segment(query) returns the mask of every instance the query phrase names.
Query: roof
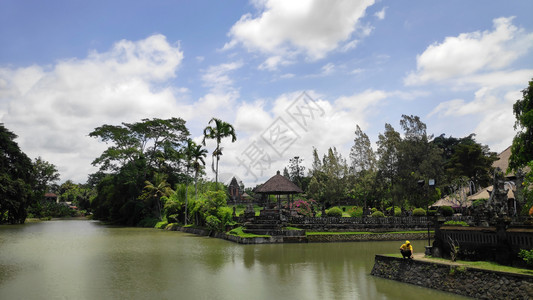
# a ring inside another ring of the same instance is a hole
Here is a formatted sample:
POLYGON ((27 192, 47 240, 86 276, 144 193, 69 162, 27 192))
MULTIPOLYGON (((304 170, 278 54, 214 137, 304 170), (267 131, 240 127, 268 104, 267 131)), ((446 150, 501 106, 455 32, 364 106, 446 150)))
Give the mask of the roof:
POLYGON ((434 207, 449 206, 453 208, 465 207, 469 207, 472 205, 472 201, 469 197, 465 202, 462 203, 455 198, 451 198, 449 195, 439 200, 430 206, 434 207))
POLYGON ((54 193, 45 193, 45 197, 56 197, 58 196, 54 193))
MULTIPOLYGON (((469 200, 488 199, 490 198, 490 194, 493 190, 493 186, 492 185, 483 189, 482 189, 475 194, 468 197, 469 200)), ((507 196, 510 200, 515 198, 514 192, 515 188, 513 184, 510 189, 509 187, 506 183, 505 188, 507 191, 507 196)))
POLYGON ((255 192, 259 193, 270 194, 289 194, 304 193, 300 188, 285 177, 281 175, 279 171, 277 171, 277 174, 264 183, 261 187, 257 188, 255 192))
MULTIPOLYGON (((507 174, 506 173, 509 166, 509 161, 511 154, 511 146, 505 149, 505 150, 498 154, 499 159, 493 162, 492 167, 497 168, 495 167, 499 167, 503 172, 505 176, 505 177, 510 178, 515 177, 515 173, 516 172, 512 171, 507 174)), ((525 173, 529 172, 530 168, 526 166, 522 169, 525 173)))

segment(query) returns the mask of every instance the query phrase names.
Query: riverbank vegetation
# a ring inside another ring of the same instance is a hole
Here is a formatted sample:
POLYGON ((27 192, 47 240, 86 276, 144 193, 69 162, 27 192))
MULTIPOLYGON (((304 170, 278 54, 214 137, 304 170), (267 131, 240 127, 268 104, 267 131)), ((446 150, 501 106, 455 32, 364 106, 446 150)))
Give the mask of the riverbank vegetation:
MULTIPOLYGON (((185 121, 178 117, 166 119, 155 118, 117 125, 104 124, 88 134, 106 144, 108 148, 95 158, 92 164, 100 169, 90 176, 84 185, 68 181, 58 186, 59 174, 55 166, 40 158, 31 161, 20 149, 15 141, 16 135, 0 124, 1 155, 0 176, 0 193, 3 200, 0 204, 0 223, 23 223, 27 216, 46 217, 73 213, 44 201, 64 203, 70 208, 108 222, 132 226, 152 226, 161 221, 187 223, 221 229, 231 223, 232 208, 228 207, 226 188, 218 180, 218 165, 225 140, 236 141, 237 135, 232 125, 216 118, 211 119, 205 128, 203 141, 214 139, 217 147, 211 152, 211 167, 215 173, 215 183, 209 183, 204 179, 207 150, 192 140, 185 121), (53 194, 52 200, 47 200, 46 194, 53 194)), ((310 149, 312 156, 311 166, 306 170, 300 157, 291 158, 283 173, 304 191, 292 204, 300 215, 309 216, 351 217, 418 216, 435 213, 426 207, 445 195, 454 195, 466 187, 476 191, 490 184, 493 163, 498 157, 489 147, 476 142, 474 133, 462 138, 448 137, 444 134, 434 137, 426 132, 426 124, 417 116, 403 114, 400 121, 401 133, 390 124, 385 124, 383 133, 379 134, 375 152, 369 138, 358 125, 355 129, 353 145, 347 161, 333 146, 321 155, 316 148, 310 149)), ((515 126, 519 131, 513 142, 509 169, 518 172, 530 165, 518 187, 517 198, 522 213, 526 214, 533 205, 533 171, 533 151, 528 151, 531 144, 532 80, 523 92, 523 98, 515 102, 514 111, 517 120, 515 126)), ((441 208, 443 216, 457 213, 450 208, 441 208)), ((246 191, 253 197, 253 190, 250 186, 246 191)), ((237 207, 236 214, 242 213, 241 207, 237 207)), ((253 208, 258 213, 259 207, 253 208)))

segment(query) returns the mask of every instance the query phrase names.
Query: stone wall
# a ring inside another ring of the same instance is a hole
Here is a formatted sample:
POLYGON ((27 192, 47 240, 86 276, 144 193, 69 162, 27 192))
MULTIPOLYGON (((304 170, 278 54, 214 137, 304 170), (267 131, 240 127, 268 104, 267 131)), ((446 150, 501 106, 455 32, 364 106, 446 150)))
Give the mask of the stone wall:
MULTIPOLYGON (((308 242, 345 242, 368 241, 390 241, 413 240, 423 240, 428 238, 428 233, 377 233, 375 234, 342 234, 320 235, 308 235, 307 238, 308 242)), ((431 234, 431 239, 433 239, 433 234, 431 234)), ((422 249, 420 252, 424 252, 422 249)))
POLYGON ((437 263, 419 260, 407 260, 390 256, 376 255, 375 259, 375 263, 371 274, 375 276, 435 289, 480 299, 533 299, 533 276, 494 271, 490 271, 473 268, 464 267, 452 264, 437 263))

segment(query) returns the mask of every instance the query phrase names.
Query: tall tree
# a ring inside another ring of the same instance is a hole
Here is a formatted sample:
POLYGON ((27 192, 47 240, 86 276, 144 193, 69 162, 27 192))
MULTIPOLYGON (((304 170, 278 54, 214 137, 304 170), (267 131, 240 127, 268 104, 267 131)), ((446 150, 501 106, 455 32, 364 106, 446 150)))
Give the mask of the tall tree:
POLYGON ((24 223, 27 215, 27 209, 34 199, 32 188, 35 184, 32 162, 20 149, 15 140, 17 136, 6 128, 0 122, 0 223, 7 222, 13 224, 20 224, 24 223))
POLYGON ((382 179, 382 183, 385 187, 384 190, 388 191, 387 193, 392 201, 394 198, 394 193, 395 181, 398 171, 398 150, 401 140, 400 134, 389 124, 385 123, 385 131, 383 134, 379 134, 377 143, 378 147, 377 152, 379 158, 377 163, 378 171, 378 176, 382 179))
POLYGON ((371 146, 370 140, 366 134, 365 134, 357 124, 355 133, 354 144, 352 147, 350 152, 351 166, 350 168, 353 174, 357 173, 364 170, 374 170, 376 166, 376 159, 375 154, 371 146))
POLYGON ((33 170, 36 183, 34 190, 39 197, 44 197, 44 193, 51 191, 53 186, 59 180, 60 176, 56 167, 56 166, 44 160, 40 157, 37 157, 33 163, 33 170))
POLYGON ((220 147, 223 138, 230 137, 232 142, 235 142, 237 138, 235 131, 232 125, 228 123, 216 118, 212 118, 209 122, 207 127, 204 130, 204 134, 203 143, 204 147, 206 139, 214 139, 216 142, 216 147, 212 154, 213 161, 212 165, 212 169, 215 174, 215 182, 218 183, 218 173, 220 156, 222 156, 223 147, 220 147), (214 160, 216 157, 216 168, 214 160))
POLYGON ((301 188, 303 188, 302 183, 302 178, 304 177, 305 173, 305 166, 302 166, 303 161, 300 157, 296 156, 289 160, 289 167, 288 171, 289 175, 289 179, 294 183, 301 188))
POLYGON ((173 192, 170 186, 166 180, 166 174, 155 173, 153 183, 149 181, 145 182, 146 186, 144 188, 143 195, 140 197, 144 200, 148 202, 149 206, 155 207, 156 213, 159 219, 162 220, 162 210, 161 197, 165 196, 168 197, 173 192))
MULTIPOLYGON (((190 170, 194 171, 195 197, 197 197, 197 185, 198 175, 205 163, 204 159, 207 153, 207 149, 203 149, 201 145, 197 145, 192 139, 188 139, 187 146, 185 150, 185 154, 187 161, 186 174, 188 178, 190 170)), ((185 204, 185 225, 187 225, 188 219, 187 215, 188 211, 188 187, 189 181, 187 177, 186 183, 185 204)))
POLYGON ((410 204, 418 207, 427 206, 428 198, 429 189, 425 188, 421 189, 417 182, 422 181, 427 183, 430 178, 439 181, 442 172, 441 167, 442 158, 441 151, 434 145, 428 142, 433 137, 427 135, 426 128, 426 124, 422 122, 418 116, 411 116, 403 115, 400 123, 404 133, 404 138, 400 143, 398 159, 398 183, 397 187, 398 195, 401 199, 408 200, 410 204))
POLYGON ((517 100, 513 106, 513 112, 516 118, 514 128, 518 131, 514 137, 511 149, 511 155, 509 161, 509 169, 513 170, 517 170, 524 167, 533 161, 533 78, 529 83, 527 88, 521 91, 523 95, 522 99, 517 100))

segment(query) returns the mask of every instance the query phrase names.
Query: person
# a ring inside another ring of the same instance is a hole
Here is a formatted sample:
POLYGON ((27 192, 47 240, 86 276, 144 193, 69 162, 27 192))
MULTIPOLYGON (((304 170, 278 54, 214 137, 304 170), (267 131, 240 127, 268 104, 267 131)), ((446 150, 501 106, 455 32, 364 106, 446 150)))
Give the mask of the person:
POLYGON ((413 248, 410 242, 408 241, 406 241, 404 245, 403 243, 400 248, 400 251, 404 259, 406 258, 411 259, 413 258, 413 254, 414 254, 413 248))

